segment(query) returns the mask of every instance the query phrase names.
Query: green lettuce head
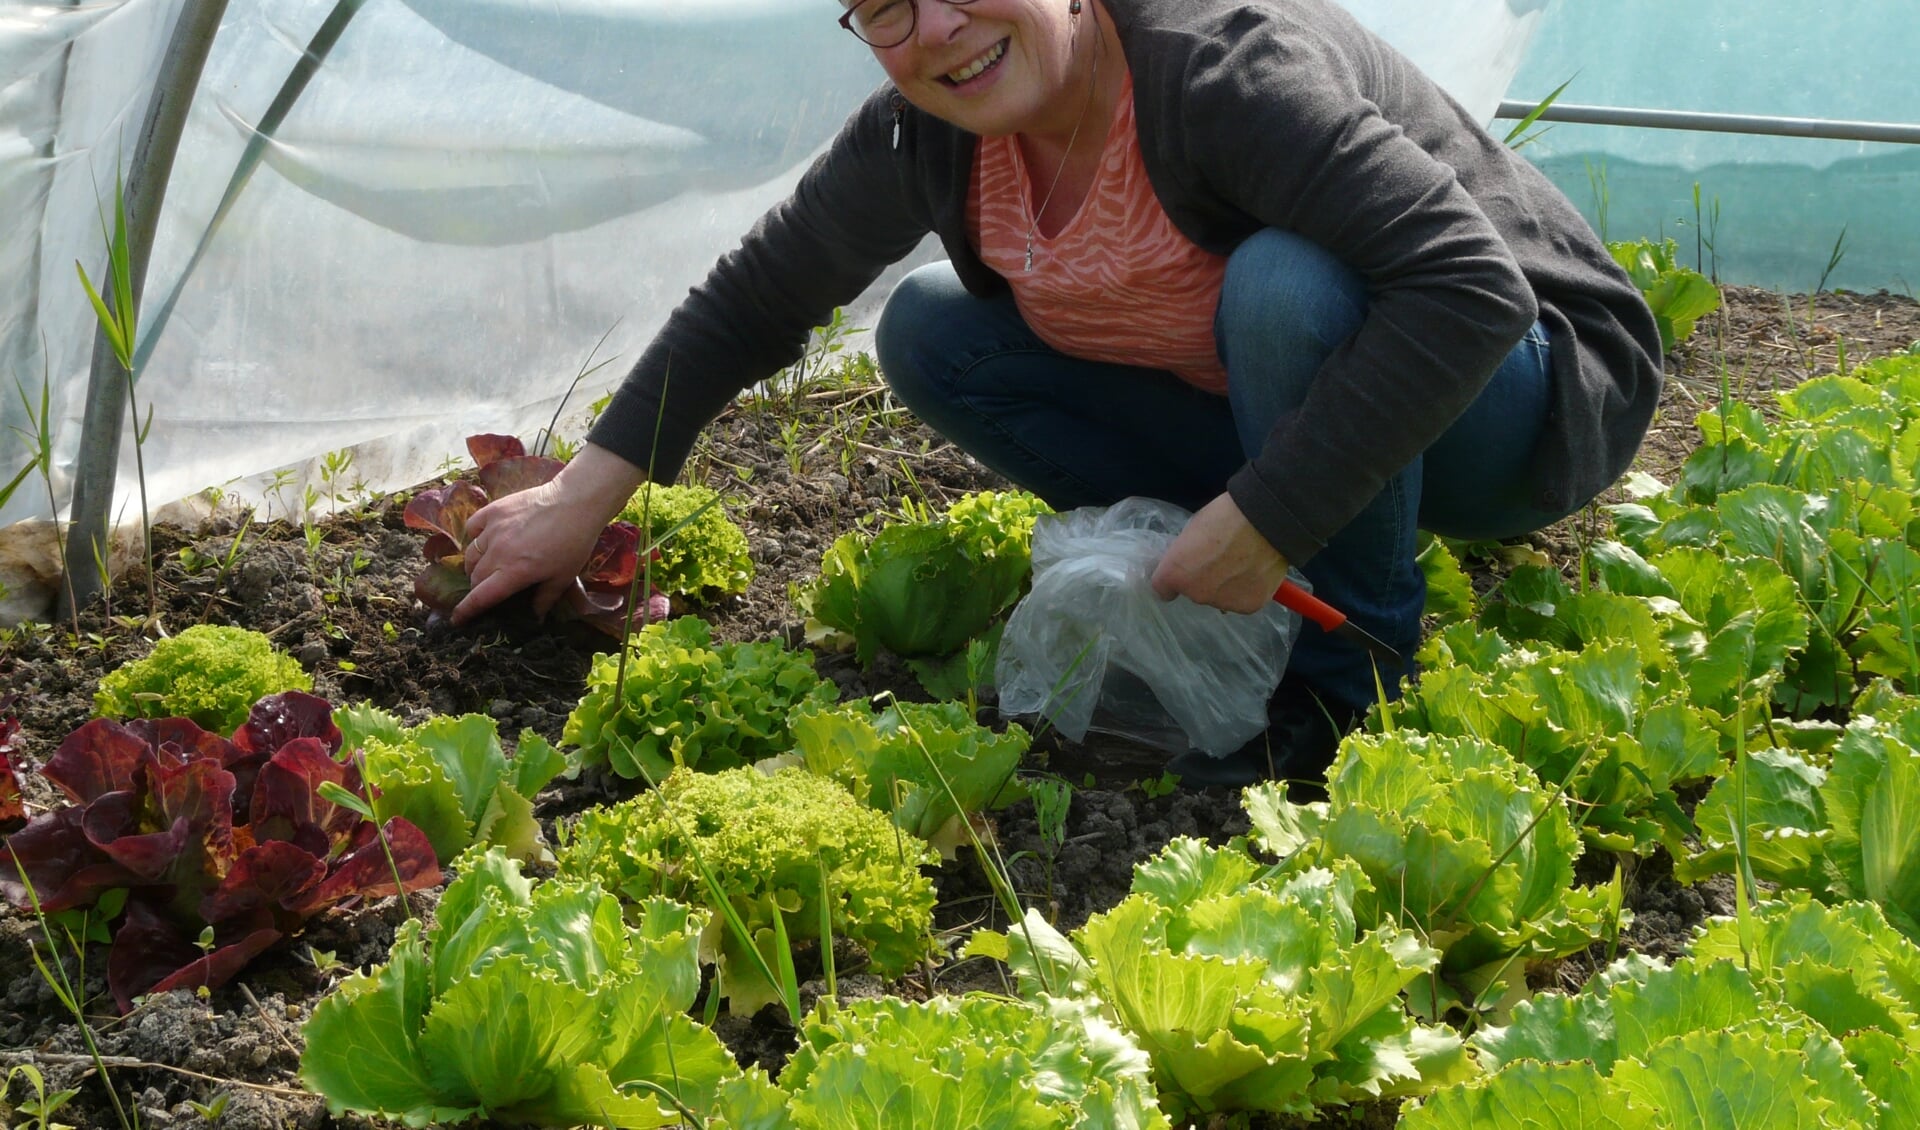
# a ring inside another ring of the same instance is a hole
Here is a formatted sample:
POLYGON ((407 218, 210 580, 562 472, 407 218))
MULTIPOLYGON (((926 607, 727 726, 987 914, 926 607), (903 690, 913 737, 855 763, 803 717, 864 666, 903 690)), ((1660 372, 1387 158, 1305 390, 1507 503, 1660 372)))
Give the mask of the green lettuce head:
POLYGON ((245 722, 254 703, 259 699, 288 690, 311 691, 313 682, 295 659, 275 649, 265 634, 237 627, 197 625, 156 643, 150 656, 127 664, 103 678, 95 697, 95 709, 103 716, 119 719, 183 717, 212 732, 227 736, 245 722))

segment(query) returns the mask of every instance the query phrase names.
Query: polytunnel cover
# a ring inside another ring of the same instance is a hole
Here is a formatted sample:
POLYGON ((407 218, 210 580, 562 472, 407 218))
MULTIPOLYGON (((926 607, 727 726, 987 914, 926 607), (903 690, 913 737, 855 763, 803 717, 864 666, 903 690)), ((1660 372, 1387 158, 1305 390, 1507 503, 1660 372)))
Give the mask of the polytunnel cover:
MULTIPOLYGON (((272 471, 290 470, 277 500, 298 499, 324 453, 352 449, 354 479, 381 490, 429 479, 475 430, 531 433, 546 425, 577 375, 610 357, 566 401, 571 424, 615 380, 680 297, 796 178, 882 74, 867 50, 838 28, 827 0, 229 0, 196 93, 167 192, 141 304, 140 412, 153 412, 144 460, 155 505, 213 488, 260 500, 272 471), (272 137, 255 132, 321 25, 351 17, 272 137)), ((130 159, 182 0, 111 0, 90 4, 24 3, 0 18, 0 214, 19 218, 0 233, 0 357, 25 392, 48 382, 57 496, 66 507, 80 435, 95 325, 72 264, 103 272, 102 216, 130 159)), ((1488 120, 1518 65, 1542 0, 1348 0, 1349 6, 1488 120)), ((0 467, 8 476, 31 457, 13 390, 7 390, 0 467)), ((22 488, 0 512, 0 527, 49 512, 45 490, 22 488)), ((124 442, 115 514, 134 521, 133 444, 124 442)))

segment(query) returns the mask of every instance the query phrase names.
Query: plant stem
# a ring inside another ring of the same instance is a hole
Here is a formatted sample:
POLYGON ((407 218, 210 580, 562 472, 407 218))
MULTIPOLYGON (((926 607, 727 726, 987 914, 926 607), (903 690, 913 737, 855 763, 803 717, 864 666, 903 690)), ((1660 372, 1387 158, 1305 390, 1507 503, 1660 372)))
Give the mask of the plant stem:
POLYGON ((37 970, 61 1002, 74 1017, 95 1068, 122 1127, 131 1130, 139 1126, 137 1107, 130 1119, 111 1083, 106 1063, 101 1055, 91 1026, 88 1022, 78 994, 58 956, 57 943, 34 886, 16 856, 13 863, 28 896, 32 913, 46 941, 48 956, 58 976, 49 970, 36 949, 32 956, 37 970))

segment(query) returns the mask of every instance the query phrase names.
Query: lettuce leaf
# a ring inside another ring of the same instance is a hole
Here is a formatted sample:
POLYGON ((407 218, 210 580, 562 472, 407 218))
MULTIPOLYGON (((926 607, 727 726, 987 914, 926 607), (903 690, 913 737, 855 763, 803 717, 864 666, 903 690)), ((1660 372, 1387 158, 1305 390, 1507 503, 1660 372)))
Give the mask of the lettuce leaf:
POLYGON ((1501 1001, 1504 986, 1523 989, 1527 964, 1576 952, 1631 920, 1620 906, 1619 879, 1606 888, 1573 888, 1573 865, 1582 848, 1566 808, 1498 745, 1472 738, 1412 733, 1403 728, 1389 734, 1349 736, 1329 776, 1329 801, 1295 806, 1276 785, 1248 788, 1245 803, 1261 846, 1287 858, 1287 869, 1335 868, 1344 860, 1356 864, 1368 881, 1353 901, 1361 928, 1399 927, 1416 931, 1444 953, 1435 978, 1423 978, 1417 987, 1431 1013, 1454 1001, 1469 1004, 1501 1001))
POLYGON ((712 1107, 722 1080, 738 1071, 714 1034, 684 1019, 698 985, 697 942, 706 918, 663 900, 646 900, 630 927, 614 897, 590 885, 553 882, 534 888, 520 876, 518 863, 497 849, 462 857, 463 874, 450 885, 430 932, 406 922, 385 965, 347 980, 316 1007, 306 1026, 300 1077, 337 1115, 349 1111, 398 1119, 413 1127, 456 1122, 478 1115, 514 1123, 547 1126, 655 1127, 679 1124, 680 1113, 637 1084, 663 1088, 696 1112, 712 1107))
MULTIPOLYGON (((1516 1007, 1511 1025, 1481 1031, 1472 1042, 1495 1074, 1485 1083, 1440 1094, 1405 1112, 1403 1126, 1457 1126, 1457 1112, 1479 1106, 1504 1126, 1491 1098, 1534 1088, 1542 1064, 1565 1065, 1576 1080, 1593 1070, 1627 1095, 1627 1104, 1655 1112, 1655 1127, 1890 1127, 1903 1125, 1920 1077, 1920 1052, 1911 1041, 1920 994, 1920 949, 1893 929, 1871 903, 1822 906, 1804 894, 1754 905, 1746 922, 1716 918, 1705 927, 1690 956, 1670 967, 1638 956, 1614 964, 1574 997, 1549 992, 1516 1007)), ((1579 1123, 1520 1121, 1512 1125, 1571 1126, 1579 1123)))
POLYGON ((1592 1064, 1521 1062, 1482 1081, 1442 1091, 1416 1104, 1409 1102, 1397 1124, 1399 1130, 1661 1130, 1666 1125, 1657 1113, 1641 1105, 1627 1090, 1602 1075, 1592 1064))
POLYGON ((989 808, 1006 805, 1026 795, 1013 776, 1031 740, 1025 729, 1014 723, 1000 734, 978 724, 963 705, 893 703, 876 715, 868 703, 861 701, 839 704, 803 702, 787 718, 798 756, 811 772, 837 780, 858 797, 891 816, 902 829, 929 843, 949 860, 967 839, 966 822, 989 808))
POLYGON ((1737 771, 1719 780, 1697 808, 1702 852, 1675 867, 1684 879, 1737 867, 1739 801, 1745 788, 1747 853, 1756 878, 1834 899, 1858 899, 1876 903, 1891 922, 1910 936, 1920 938, 1920 712, 1906 696, 1883 693, 1858 705, 1878 710, 1893 721, 1862 715, 1842 731, 1824 770, 1793 750, 1757 749, 1747 758, 1745 784, 1737 771))
POLYGON ((1375 713, 1372 723, 1489 742, 1526 761, 1546 787, 1563 787, 1580 806, 1582 835, 1606 849, 1646 851, 1658 840, 1676 849, 1691 829, 1674 790, 1711 777, 1723 763, 1723 720, 1687 700, 1689 692, 1645 600, 1605 592, 1574 596, 1544 575, 1534 583, 1526 606, 1508 602, 1488 607, 1507 633, 1527 629, 1582 649, 1574 652, 1539 646, 1539 640, 1479 641, 1458 625, 1428 644, 1424 676, 1392 714, 1375 713))
POLYGON ((1826 892, 1832 888, 1826 861, 1831 836, 1821 792, 1828 774, 1792 750, 1762 748, 1747 752, 1744 775, 1737 768, 1718 779, 1696 808, 1695 817, 1701 847, 1698 852, 1675 860, 1675 876, 1685 882, 1695 882, 1717 873, 1739 873, 1739 805, 1743 788, 1746 800, 1746 856, 1756 879, 1809 891, 1826 892))
POLYGON ((486 716, 437 717, 410 728, 368 707, 350 718, 351 739, 365 756, 368 778, 379 791, 374 810, 382 819, 401 815, 424 831, 442 863, 449 862, 474 844, 499 844, 516 857, 531 862, 545 855, 543 838, 532 809, 532 798, 565 767, 565 759, 535 732, 523 729, 515 755, 510 760, 499 741, 497 722, 486 716))
POLYGON ((1843 894, 1878 903, 1891 921, 1913 937, 1920 938, 1920 747, 1920 715, 1909 715, 1897 730, 1866 718, 1851 725, 1837 747, 1822 795, 1833 830, 1829 850, 1843 894))
POLYGON ((893 999, 823 1002, 802 1026, 799 1047, 780 1077, 797 1126, 825 1128, 884 1125, 1081 1127, 1090 1130, 1154 1129, 1170 1126, 1156 1099, 1149 1060, 1131 1041, 1097 1017, 1066 1002, 1033 1003, 971 994, 914 1003, 893 999))
MULTIPOLYGON (((463 600, 471 586, 464 562, 467 520, 482 507, 501 497, 539 486, 553 479, 565 465, 558 459, 527 454, 523 444, 514 436, 482 434, 467 437, 467 447, 477 466, 476 482, 461 480, 420 491, 408 501, 403 516, 406 527, 428 533, 422 552, 428 562, 414 578, 414 595, 433 615, 446 616, 463 600)), ((578 620, 619 639, 635 627, 666 619, 671 612, 666 595, 656 589, 637 593, 635 579, 641 568, 642 534, 632 522, 615 520, 602 529, 585 562, 555 610, 564 619, 578 620), (630 594, 639 602, 630 606, 630 594)))
POLYGON ((824 553, 818 579, 791 589, 795 605, 812 623, 814 636, 831 629, 852 636, 859 663, 870 666, 881 647, 908 659, 950 656, 982 633, 1023 593, 1031 574, 1030 541, 1034 517, 1051 511, 1037 497, 1021 492, 981 492, 958 499, 941 517, 888 524, 869 537, 856 532, 843 535, 824 553))
POLYGON ((714 645, 705 622, 686 617, 663 624, 653 624, 631 637, 623 682, 619 655, 596 655, 587 679, 587 691, 563 727, 562 742, 578 748, 571 756, 575 767, 610 766, 621 778, 659 781, 681 765, 711 770, 736 767, 788 751, 792 744, 788 729, 788 713, 803 702, 832 702, 838 688, 819 677, 808 654, 790 651, 775 642, 714 645))
POLYGON ((1279 880, 1256 878, 1259 867, 1240 847, 1216 848, 1183 837, 1137 870, 1133 893, 1120 905, 1087 921, 1070 946, 1035 915, 1006 935, 978 931, 967 952, 1002 956, 1017 973, 1023 994, 1042 1001, 1067 993, 1097 1002, 1149 1055, 1163 1094, 1177 1118, 1240 1110, 1306 1115, 1321 1107, 1420 1091, 1472 1072, 1457 1037, 1415 1022, 1400 1002, 1403 990, 1437 966, 1441 954, 1392 924, 1369 930, 1359 928, 1355 900, 1371 892, 1358 867, 1344 860, 1331 869, 1305 869, 1279 880))

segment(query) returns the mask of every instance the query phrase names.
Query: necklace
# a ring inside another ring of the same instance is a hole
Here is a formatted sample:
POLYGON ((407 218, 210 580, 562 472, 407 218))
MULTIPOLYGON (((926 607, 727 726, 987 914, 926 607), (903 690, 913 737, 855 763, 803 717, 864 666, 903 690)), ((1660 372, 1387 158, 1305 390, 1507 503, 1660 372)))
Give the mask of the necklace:
POLYGON ((1024 271, 1030 272, 1033 268, 1034 258, 1034 240, 1039 219, 1046 209, 1063 176, 1067 164, 1070 160, 1077 137, 1096 99, 1099 62, 1102 54, 1097 16, 1095 22, 1096 44, 1094 50, 1089 91, 1085 105, 1070 134, 1068 146, 1056 171, 1056 175, 1038 209, 1033 213, 1025 241, 1024 271))

